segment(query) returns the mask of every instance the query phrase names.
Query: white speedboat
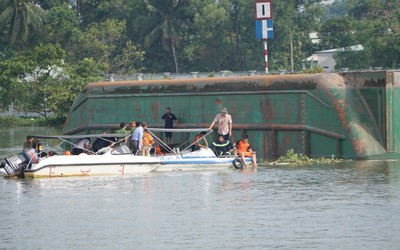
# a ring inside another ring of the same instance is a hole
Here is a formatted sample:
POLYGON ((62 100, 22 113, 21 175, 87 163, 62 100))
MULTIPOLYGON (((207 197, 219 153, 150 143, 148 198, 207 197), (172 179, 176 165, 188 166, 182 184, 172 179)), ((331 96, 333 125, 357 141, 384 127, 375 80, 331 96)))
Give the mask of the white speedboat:
MULTIPOLYGON (((187 142, 173 146, 167 145, 155 134, 156 132, 191 133, 195 133, 206 132, 205 136, 209 135, 212 131, 212 130, 202 128, 184 129, 147 128, 147 130, 151 133, 157 143, 166 151, 161 154, 155 154, 154 157, 161 160, 161 166, 154 170, 157 172, 176 171, 188 171, 211 170, 243 169, 245 165, 239 156, 233 155, 226 155, 219 157, 217 157, 213 150, 209 148, 201 148, 192 152, 191 147, 197 141, 187 144, 187 142)), ((247 166, 252 167, 251 158, 245 158, 247 166)))
MULTIPOLYGON (((113 175, 121 175, 151 172, 160 166, 161 162, 158 158, 139 156, 134 156, 125 144, 118 143, 114 146, 105 147, 96 152, 88 152, 77 155, 65 155, 62 153, 57 153, 48 149, 35 149, 31 148, 23 151, 18 155, 7 158, 0 166, 0 171, 4 177, 50 177, 73 176, 113 175)), ((87 137, 105 138, 112 136, 107 133, 107 137, 103 134, 102 135, 68 136, 32 136, 35 138, 58 139, 62 141, 70 143, 68 139, 87 137)), ((41 145, 48 145, 42 141, 41 145)))

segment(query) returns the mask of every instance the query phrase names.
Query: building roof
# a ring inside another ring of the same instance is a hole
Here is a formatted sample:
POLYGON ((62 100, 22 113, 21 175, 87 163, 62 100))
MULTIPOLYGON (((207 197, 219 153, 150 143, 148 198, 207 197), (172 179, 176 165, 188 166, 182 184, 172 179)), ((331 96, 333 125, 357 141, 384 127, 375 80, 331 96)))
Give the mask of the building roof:
POLYGON ((311 56, 307 58, 302 60, 304 62, 305 61, 309 62, 313 61, 317 62, 318 60, 318 54, 312 54, 311 56))
POLYGON ((327 50, 317 51, 317 53, 332 53, 336 52, 351 51, 360 51, 364 50, 363 46, 360 44, 356 45, 355 45, 347 47, 333 49, 327 50))

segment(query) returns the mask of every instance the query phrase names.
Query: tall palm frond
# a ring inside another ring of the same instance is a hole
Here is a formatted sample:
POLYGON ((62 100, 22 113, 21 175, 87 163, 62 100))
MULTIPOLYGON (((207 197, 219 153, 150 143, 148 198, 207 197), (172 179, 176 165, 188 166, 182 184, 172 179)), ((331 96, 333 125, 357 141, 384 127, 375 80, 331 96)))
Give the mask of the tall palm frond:
POLYGON ((149 14, 147 18, 147 22, 149 29, 144 39, 144 45, 147 47, 156 42, 160 41, 163 48, 168 51, 172 51, 176 71, 178 74, 178 66, 175 49, 179 40, 181 31, 187 18, 187 14, 188 0, 146 0, 147 9, 149 14))
POLYGON ((46 12, 39 6, 30 2, 29 0, 8 0, 7 8, 0 14, 0 26, 8 27, 9 37, 11 44, 18 44, 22 46, 26 44, 30 33, 31 29, 36 29, 40 27, 43 23, 43 19, 46 12))

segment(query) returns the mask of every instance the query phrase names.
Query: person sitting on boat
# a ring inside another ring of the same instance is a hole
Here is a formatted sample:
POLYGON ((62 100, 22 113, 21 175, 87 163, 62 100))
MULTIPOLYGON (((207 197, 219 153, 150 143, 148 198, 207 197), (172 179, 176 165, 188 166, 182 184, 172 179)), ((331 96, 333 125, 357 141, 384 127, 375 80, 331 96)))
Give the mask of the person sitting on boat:
POLYGON ((214 149, 216 156, 230 155, 234 155, 236 153, 236 149, 230 141, 225 139, 223 135, 219 135, 218 137, 218 141, 217 142, 213 142, 210 148, 214 149))
POLYGON ((155 143, 153 138, 147 129, 148 125, 145 123, 143 123, 143 129, 144 129, 142 141, 142 146, 141 151, 142 149, 143 156, 150 156, 150 154, 155 152, 154 143, 155 143))
POLYGON ((23 150, 29 149, 32 148, 36 149, 37 147, 38 140, 37 139, 32 137, 33 136, 28 136, 27 135, 26 140, 23 145, 23 150))
POLYGON ((81 138, 77 140, 73 145, 71 153, 73 155, 78 155, 85 152, 85 151, 88 152, 87 150, 90 148, 90 138, 81 138))
POLYGON ((207 148, 208 147, 208 143, 205 137, 205 136, 207 133, 203 131, 195 136, 193 140, 193 144, 191 146, 191 151, 201 150, 199 149, 203 148, 207 148), (200 141, 203 141, 204 143, 205 144, 201 144, 200 141))
MULTIPOLYGON (((115 137, 100 137, 96 139, 92 145, 93 152, 97 152, 101 149, 105 147, 111 146, 117 141, 115 137)), ((106 134, 106 131, 102 131, 102 134, 106 134)))
POLYGON ((248 141, 248 135, 244 135, 241 140, 239 140, 236 144, 237 148, 237 152, 238 154, 241 158, 246 167, 247 167, 246 160, 245 162, 245 157, 251 157, 252 159, 253 164, 255 168, 258 168, 257 164, 256 153, 256 152, 252 150, 248 141))
POLYGON ((40 157, 44 157, 48 155, 47 153, 43 151, 43 147, 41 143, 39 143, 38 142, 36 151, 38 156, 40 157))

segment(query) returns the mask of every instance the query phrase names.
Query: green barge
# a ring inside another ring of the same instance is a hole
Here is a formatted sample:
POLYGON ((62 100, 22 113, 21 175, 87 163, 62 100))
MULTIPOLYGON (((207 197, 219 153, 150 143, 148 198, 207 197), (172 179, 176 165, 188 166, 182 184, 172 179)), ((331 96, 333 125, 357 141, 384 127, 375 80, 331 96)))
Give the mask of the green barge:
MULTIPOLYGON (((233 118, 233 140, 238 140, 244 134, 248 134, 250 142, 261 160, 273 160, 286 153, 288 149, 313 157, 337 157, 353 159, 375 159, 400 158, 400 137, 396 135, 400 128, 399 104, 400 100, 400 71, 366 71, 364 72, 347 72, 339 74, 304 74, 200 78, 133 81, 97 82, 88 84, 77 97, 72 106, 64 128, 64 134, 97 133, 102 130, 117 130, 120 122, 145 121, 152 127, 163 127, 164 123, 161 117, 167 107, 171 107, 173 113, 179 118, 179 128, 189 128, 208 127, 221 108, 226 106, 233 118)), ((188 135, 183 137, 174 137, 175 142, 188 140, 188 135)))

